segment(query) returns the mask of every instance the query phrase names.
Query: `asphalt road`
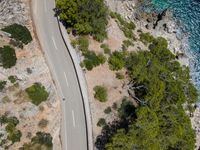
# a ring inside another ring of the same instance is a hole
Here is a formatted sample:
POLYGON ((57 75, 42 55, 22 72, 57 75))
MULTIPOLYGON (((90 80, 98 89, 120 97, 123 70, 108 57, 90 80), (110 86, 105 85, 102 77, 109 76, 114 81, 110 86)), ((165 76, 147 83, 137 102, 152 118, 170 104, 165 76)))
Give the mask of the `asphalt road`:
POLYGON ((56 82, 56 84, 60 97, 66 99, 61 101, 62 107, 62 119, 63 117, 61 135, 63 147, 63 150, 87 150, 86 122, 84 114, 84 107, 80 90, 75 70, 70 56, 62 38, 61 34, 59 30, 57 19, 54 15, 53 7, 55 9, 55 0, 32 0, 35 2, 32 2, 33 15, 36 28, 39 39, 44 52, 51 71, 56 82))

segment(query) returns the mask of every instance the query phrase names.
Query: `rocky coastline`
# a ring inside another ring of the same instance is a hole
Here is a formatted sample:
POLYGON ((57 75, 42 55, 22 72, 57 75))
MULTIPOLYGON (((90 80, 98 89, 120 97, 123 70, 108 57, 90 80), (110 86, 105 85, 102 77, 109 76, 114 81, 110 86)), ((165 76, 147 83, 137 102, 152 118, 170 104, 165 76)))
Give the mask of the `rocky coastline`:
MULTIPOLYGON (((192 59, 192 57, 189 52, 188 35, 182 34, 180 30, 180 27, 178 22, 173 16, 172 12, 168 9, 165 10, 159 14, 160 13, 152 12, 148 13, 143 11, 144 10, 140 9, 142 4, 139 0, 106 0, 107 5, 108 5, 111 10, 120 14, 128 21, 132 21, 136 24, 137 28, 135 29, 151 33, 152 35, 156 37, 161 36, 167 39, 169 44, 169 49, 175 54, 177 59, 180 63, 181 65, 190 66, 190 59, 192 59)), ((191 118, 192 126, 196 133, 196 150, 200 147, 200 120, 199 122, 200 114, 200 109, 198 106, 191 116, 191 118)))

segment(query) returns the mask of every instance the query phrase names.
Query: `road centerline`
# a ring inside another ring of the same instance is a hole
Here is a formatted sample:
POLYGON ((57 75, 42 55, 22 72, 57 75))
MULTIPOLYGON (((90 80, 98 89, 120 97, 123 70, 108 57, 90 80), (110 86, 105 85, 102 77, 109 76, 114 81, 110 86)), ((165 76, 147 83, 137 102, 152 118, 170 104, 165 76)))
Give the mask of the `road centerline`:
POLYGON ((55 48, 58 49, 54 38, 52 35, 52 40, 55 48))
POLYGON ((64 75, 66 82, 67 86, 69 86, 67 76, 65 72, 64 71, 64 75))
POLYGON ((72 109, 72 113, 73 125, 75 128, 76 124, 75 126, 75 120, 74 111, 72 109))
POLYGON ((44 7, 46 13, 47 11, 47 4, 46 0, 44 0, 44 7))

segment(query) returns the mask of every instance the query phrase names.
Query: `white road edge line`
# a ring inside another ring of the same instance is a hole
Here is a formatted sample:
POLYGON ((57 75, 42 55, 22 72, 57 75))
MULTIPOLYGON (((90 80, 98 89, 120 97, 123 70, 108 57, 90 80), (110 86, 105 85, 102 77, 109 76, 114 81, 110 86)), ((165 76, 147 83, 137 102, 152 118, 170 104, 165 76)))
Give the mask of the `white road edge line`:
POLYGON ((73 125, 75 128, 75 122, 74 111, 72 109, 72 113, 73 125))
POLYGON ((45 12, 47 12, 47 4, 46 0, 44 0, 44 2, 45 12))
POLYGON ((64 74, 67 86, 69 86, 67 76, 65 72, 64 73, 64 74))
POLYGON ((54 45, 56 49, 58 49, 54 38, 52 35, 52 40, 54 45))

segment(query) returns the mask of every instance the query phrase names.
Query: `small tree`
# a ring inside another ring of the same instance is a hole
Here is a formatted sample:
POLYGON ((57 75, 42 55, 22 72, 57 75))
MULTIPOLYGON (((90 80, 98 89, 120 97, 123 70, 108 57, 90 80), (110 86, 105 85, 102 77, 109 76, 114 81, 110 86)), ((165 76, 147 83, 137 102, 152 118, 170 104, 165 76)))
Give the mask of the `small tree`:
POLYGON ((101 102, 106 102, 107 100, 108 95, 107 94, 107 89, 105 87, 101 86, 95 86, 94 89, 95 92, 94 97, 101 102))
POLYGON ((15 24, 17 23, 13 24, 2 29, 4 31, 11 34, 12 38, 16 39, 17 41, 21 41, 22 43, 27 44, 32 41, 31 33, 29 31, 26 27, 19 24, 15 24))
POLYGON ((52 139, 53 139, 51 135, 48 133, 41 132, 37 132, 35 137, 33 137, 31 141, 33 142, 31 143, 36 143, 47 146, 49 148, 51 148, 53 146, 52 139))
POLYGON ((44 119, 41 119, 38 124, 38 125, 40 128, 44 128, 47 127, 48 124, 48 120, 44 119))
POLYGON ((82 36, 78 39, 79 49, 80 50, 83 52, 89 51, 88 50, 89 44, 89 40, 85 37, 82 36))
POLYGON ((140 36, 140 40, 146 45, 153 42, 154 41, 154 37, 148 32, 146 33, 142 33, 138 36, 140 36))
POLYGON ((110 54, 111 52, 111 51, 107 44, 101 44, 101 46, 100 46, 104 51, 105 54, 110 54))
POLYGON ((4 46, 3 48, 0 48, 0 62, 1 62, 3 67, 6 69, 13 67, 16 63, 17 60, 15 51, 12 47, 8 46, 4 46))
POLYGON ((0 81, 0 92, 3 90, 7 82, 5 81, 0 81))
POLYGON ((106 125, 106 120, 104 118, 100 118, 98 122, 97 121, 97 126, 102 127, 106 125))
POLYGON ((110 114, 112 112, 111 107, 107 107, 104 111, 105 114, 110 114))
POLYGON ((27 92, 29 97, 32 101, 33 104, 38 105, 42 102, 47 100, 47 99, 49 95, 47 91, 46 91, 44 86, 43 86, 39 83, 34 83, 31 87, 27 88, 26 91, 27 92))
POLYGON ((17 78, 18 77, 12 75, 8 77, 8 78, 11 83, 15 83, 17 78))
POLYGON ((124 67, 125 63, 124 58, 125 57, 123 52, 116 52, 118 51, 114 52, 110 58, 109 59, 110 69, 113 70, 117 70, 115 71, 120 70, 124 67))

